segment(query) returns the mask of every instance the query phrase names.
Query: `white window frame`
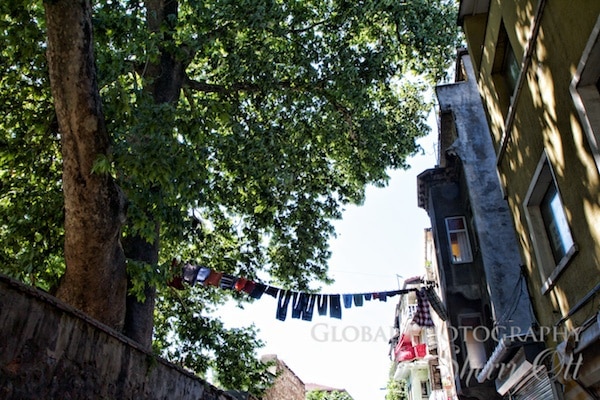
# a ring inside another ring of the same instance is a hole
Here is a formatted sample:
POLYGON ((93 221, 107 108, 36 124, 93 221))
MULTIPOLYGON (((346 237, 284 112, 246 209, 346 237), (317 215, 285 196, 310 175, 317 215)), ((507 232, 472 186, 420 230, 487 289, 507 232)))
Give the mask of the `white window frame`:
MULTIPOLYGON (((542 200, 550 185, 554 185, 560 199, 561 197, 560 192, 552 168, 545 151, 544 151, 541 157, 526 195, 524 203, 525 213, 529 230, 540 275, 542 282, 542 294, 546 293, 555 285, 558 278, 564 270, 572 258, 577 252, 577 247, 574 242, 570 227, 566 227, 567 231, 562 233, 567 233, 571 242, 570 246, 566 250, 564 256, 557 262, 554 257, 540 208, 542 200)), ((564 214, 564 207, 561 199, 561 209, 564 214)))
POLYGON ((469 263, 473 262, 473 257, 467 223, 465 216, 454 216, 445 218, 446 231, 447 235, 450 260, 453 264, 462 264, 469 263), (460 260, 456 260, 454 255, 452 251, 452 245, 451 234, 453 233, 464 233, 467 240, 463 241, 465 247, 461 246, 461 256, 464 251, 464 256, 460 260), (451 230, 449 226, 449 220, 461 219, 464 228, 456 230, 455 229, 451 230))
POLYGON ((600 16, 599 16, 593 29, 583 53, 576 72, 570 86, 570 91, 588 142, 590 146, 598 171, 600 172, 600 93, 596 83, 600 80, 600 16))

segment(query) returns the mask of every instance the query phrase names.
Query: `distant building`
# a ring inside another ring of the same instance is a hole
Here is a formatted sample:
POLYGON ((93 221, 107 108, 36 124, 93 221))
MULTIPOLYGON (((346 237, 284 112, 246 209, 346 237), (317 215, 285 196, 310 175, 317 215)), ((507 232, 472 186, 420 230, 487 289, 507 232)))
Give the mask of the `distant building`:
POLYGON ((317 391, 317 392, 334 393, 342 393, 346 395, 345 398, 349 400, 352 400, 352 397, 345 389, 341 388, 335 388, 318 384, 312 383, 307 383, 305 386, 307 396, 310 392, 317 391))
POLYGON ((273 366, 268 370, 275 378, 273 385, 266 391, 261 400, 305 400, 305 384, 286 364, 275 355, 266 355, 261 358, 263 362, 274 362, 273 366))
MULTIPOLYGON (((435 399, 447 400, 456 398, 453 379, 452 357, 449 342, 446 322, 434 311, 430 310, 431 320, 435 326, 423 327, 413 322, 419 306, 416 291, 411 291, 401 296, 397 306, 394 321, 395 335, 391 340, 390 355, 394 364, 392 379, 399 381, 404 381, 408 400, 435 399)), ((427 285, 430 290, 436 291, 437 279, 432 267, 436 264, 432 259, 433 249, 430 230, 426 230, 425 235, 425 277, 416 277, 405 280, 403 289, 408 290, 412 289, 419 290, 427 285)))

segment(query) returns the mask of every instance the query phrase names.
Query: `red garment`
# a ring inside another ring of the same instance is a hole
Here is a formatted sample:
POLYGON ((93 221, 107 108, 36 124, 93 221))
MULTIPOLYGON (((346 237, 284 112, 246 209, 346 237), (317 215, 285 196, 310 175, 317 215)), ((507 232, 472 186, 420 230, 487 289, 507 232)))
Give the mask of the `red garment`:
POLYGON ((210 275, 208 277, 205 281, 205 285, 217 286, 218 287, 220 283, 223 273, 221 272, 211 271, 210 275))
POLYGON ((180 276, 175 276, 171 281, 167 283, 167 286, 169 286, 179 290, 184 290, 184 287, 182 279, 180 276))
POLYGON ((253 292, 255 288, 256 284, 256 283, 250 280, 248 280, 245 285, 243 289, 243 291, 249 294, 253 292))
POLYGON ((415 358, 415 353, 410 338, 405 335, 402 335, 396 346, 394 350, 394 355, 395 361, 399 362, 403 361, 407 361, 411 360, 415 358))
POLYGON ((239 278, 236 283, 235 282, 234 288, 236 291, 240 291, 244 290, 244 288, 248 280, 244 278, 239 278))

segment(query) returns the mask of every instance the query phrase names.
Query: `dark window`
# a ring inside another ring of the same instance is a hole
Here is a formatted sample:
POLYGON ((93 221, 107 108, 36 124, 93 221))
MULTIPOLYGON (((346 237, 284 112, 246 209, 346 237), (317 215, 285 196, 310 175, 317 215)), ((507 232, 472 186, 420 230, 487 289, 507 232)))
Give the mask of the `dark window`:
POLYGON ((506 115, 517 86, 521 67, 509 39, 507 32, 502 22, 500 29, 495 49, 495 54, 492 68, 492 72, 501 104, 500 104, 506 115))
POLYGON ((520 71, 520 67, 518 63, 513 50, 507 39, 507 44, 504 59, 504 64, 502 73, 504 76, 507 86, 508 90, 512 97, 517 86, 520 71))

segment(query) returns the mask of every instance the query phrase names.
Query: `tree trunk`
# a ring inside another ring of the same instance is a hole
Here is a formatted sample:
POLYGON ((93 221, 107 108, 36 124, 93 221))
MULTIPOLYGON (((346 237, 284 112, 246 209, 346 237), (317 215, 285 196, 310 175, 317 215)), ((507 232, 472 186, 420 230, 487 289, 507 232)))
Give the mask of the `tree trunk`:
MULTIPOLYGON (((141 302, 134 296, 128 294, 127 299, 125 322, 123 333, 146 348, 150 349, 152 344, 153 326, 153 312, 155 304, 156 291, 155 288, 147 284, 144 289, 145 300, 141 302)), ((138 261, 141 261, 152 265, 156 265, 158 261, 158 226, 157 224, 156 240, 152 244, 148 242, 140 236, 135 236, 124 241, 124 247, 127 258, 138 261)))
MULTIPOLYGON (((174 55, 167 50, 168 44, 161 48, 161 55, 159 63, 152 63, 147 66, 146 73, 148 84, 143 89, 151 95, 156 104, 177 103, 181 89, 185 70, 183 62, 176 59, 174 55)), ((155 299, 155 289, 147 284, 144 291, 146 298, 144 302, 140 302, 133 296, 127 297, 127 314, 124 331, 126 335, 147 347, 151 346, 153 327, 153 314, 155 299)), ((170 32, 177 17, 179 3, 175 0, 148 0, 145 2, 147 13, 148 29, 153 32, 158 32, 166 26, 164 37, 165 43, 172 39, 170 32)), ((153 264, 158 263, 160 225, 156 220, 156 237, 153 243, 148 242, 140 236, 135 236, 127 239, 125 246, 126 255, 128 259, 153 264)), ((161 187, 153 187, 148 190, 159 192, 161 187)), ((152 218, 151 212, 147 211, 148 218, 152 218)))
POLYGON ((66 270, 57 292, 58 297, 111 327, 121 329, 124 324, 127 283, 124 253, 120 242, 122 225, 125 219, 125 198, 120 189, 109 174, 91 172, 97 157, 109 155, 109 136, 106 129, 97 83, 93 50, 92 22, 91 18, 92 8, 89 0, 54 0, 44 2, 46 12, 48 43, 47 54, 52 92, 62 141, 64 202, 65 208, 65 254, 66 270))

